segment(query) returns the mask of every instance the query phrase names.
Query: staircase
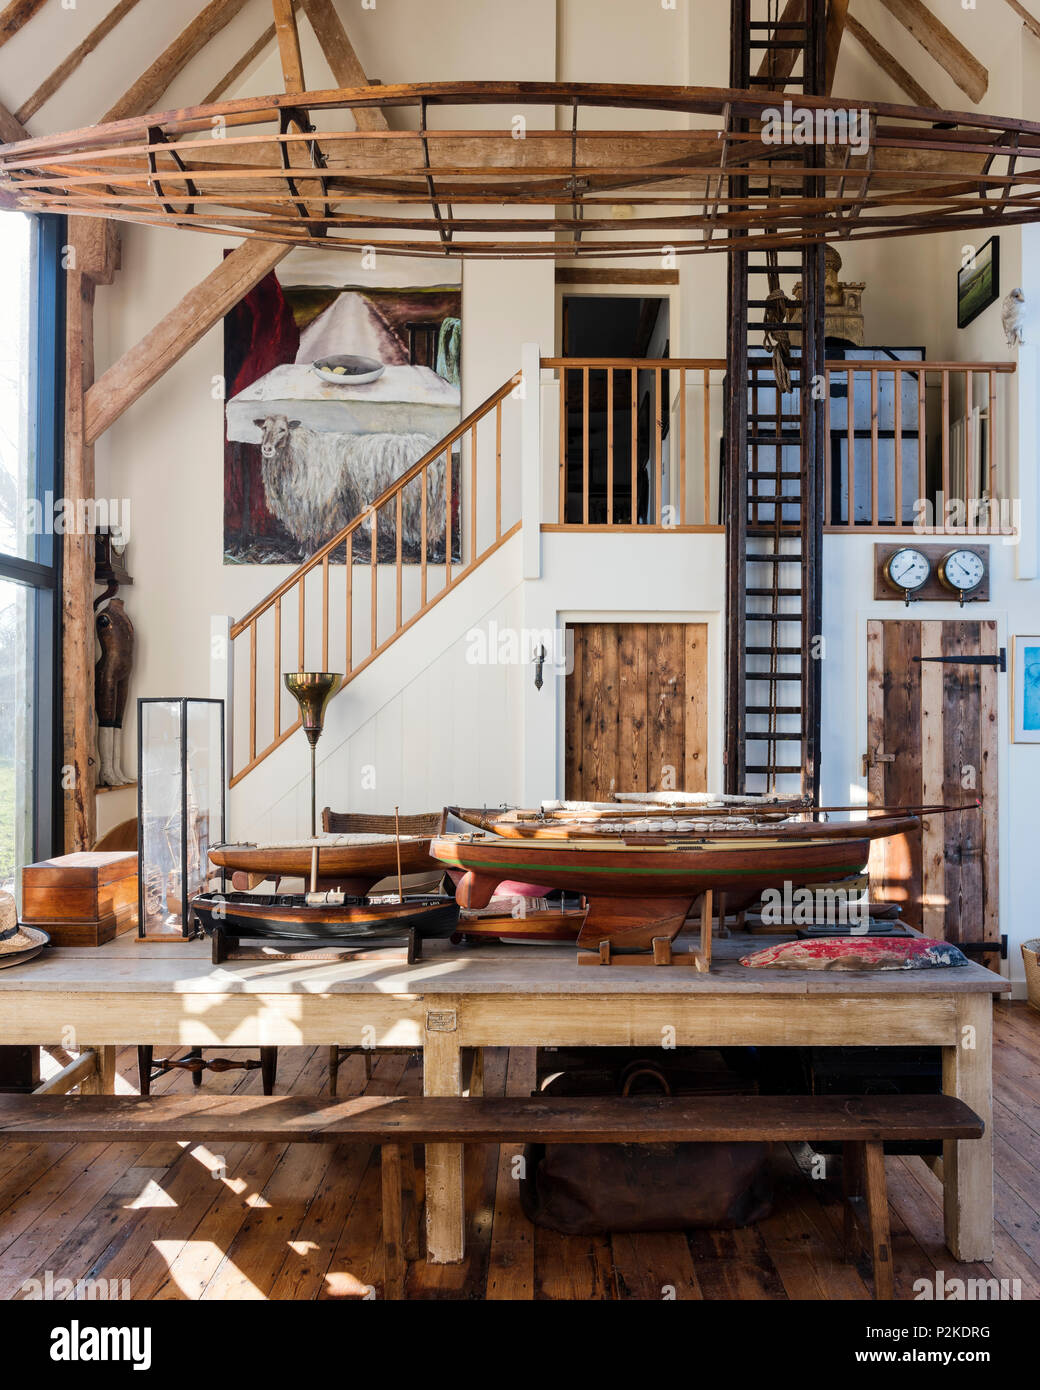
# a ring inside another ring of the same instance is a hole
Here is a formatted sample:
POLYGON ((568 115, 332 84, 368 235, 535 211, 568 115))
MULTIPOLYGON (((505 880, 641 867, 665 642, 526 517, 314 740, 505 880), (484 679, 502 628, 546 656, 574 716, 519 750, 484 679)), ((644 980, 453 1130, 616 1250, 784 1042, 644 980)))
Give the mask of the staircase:
POLYGON ((283 673, 298 670, 342 671, 345 687, 520 530, 519 424, 503 418, 519 410, 516 373, 358 515, 230 628, 231 707, 238 715, 230 740, 229 784, 233 788, 301 727, 297 704, 284 690, 283 673), (506 450, 518 455, 503 462, 506 450))
MULTIPOLYGON (((823 514, 824 396, 813 387, 824 376, 823 247, 730 252, 726 481, 727 561, 727 790, 819 794, 820 670, 817 644, 821 623, 820 558, 823 514), (799 315, 788 322, 790 391, 780 391, 770 352, 764 344, 781 290, 789 301, 796 282, 802 286, 799 315)), ((819 0, 789 3, 777 22, 752 0, 734 0, 731 86, 782 91, 789 82, 808 94, 824 90, 824 2, 819 0)), ((815 195, 815 180, 784 182, 783 168, 818 160, 814 147, 782 146, 770 159, 771 173, 729 178, 734 196, 815 195)))

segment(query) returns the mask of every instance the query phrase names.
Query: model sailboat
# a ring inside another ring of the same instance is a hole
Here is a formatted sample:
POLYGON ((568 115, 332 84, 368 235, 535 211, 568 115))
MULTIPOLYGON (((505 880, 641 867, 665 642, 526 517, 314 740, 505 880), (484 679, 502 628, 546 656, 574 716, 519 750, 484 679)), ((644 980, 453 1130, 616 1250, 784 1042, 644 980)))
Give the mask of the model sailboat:
POLYGON ((741 801, 699 805, 694 815, 676 815, 674 808, 650 801, 596 807, 550 803, 540 812, 446 813, 443 833, 431 844, 431 853, 456 879, 456 898, 462 910, 486 907, 505 879, 583 894, 590 904, 578 937, 579 946, 597 947, 606 940, 619 950, 651 951, 655 940, 672 940, 680 932, 696 901, 707 893, 724 893, 731 912, 751 905, 765 890, 828 884, 858 877, 866 870, 872 839, 915 831, 920 822, 915 814, 886 814, 857 821, 805 820, 819 809, 741 801), (590 810, 609 812, 590 817, 590 810))

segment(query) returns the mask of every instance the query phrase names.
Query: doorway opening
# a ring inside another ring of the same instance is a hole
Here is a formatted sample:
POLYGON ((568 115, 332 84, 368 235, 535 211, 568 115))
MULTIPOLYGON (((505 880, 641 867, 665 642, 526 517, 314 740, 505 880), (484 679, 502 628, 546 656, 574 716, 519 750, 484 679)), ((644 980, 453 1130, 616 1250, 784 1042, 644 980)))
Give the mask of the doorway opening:
POLYGON ((564 295, 562 302, 562 356, 573 358, 614 358, 625 364, 616 369, 598 367, 566 372, 567 390, 563 401, 566 471, 562 522, 569 524, 660 524, 669 499, 669 448, 668 373, 636 364, 670 356, 670 303, 668 297, 627 295, 564 295), (608 471, 608 448, 612 448, 613 466, 608 471), (612 510, 608 509, 608 489, 612 492, 612 510), (662 458, 656 459, 659 436, 662 458))

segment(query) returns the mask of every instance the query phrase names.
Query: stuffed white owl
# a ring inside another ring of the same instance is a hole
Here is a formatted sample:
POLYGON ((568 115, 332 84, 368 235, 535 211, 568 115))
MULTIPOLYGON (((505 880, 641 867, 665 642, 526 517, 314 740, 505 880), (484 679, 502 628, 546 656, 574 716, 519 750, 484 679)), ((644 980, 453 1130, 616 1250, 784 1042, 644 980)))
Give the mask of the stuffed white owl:
POLYGON ((1021 288, 1016 287, 1011 290, 1003 301, 1001 316, 1007 343, 1009 348, 1021 345, 1025 343, 1023 328, 1025 317, 1025 297, 1021 288))

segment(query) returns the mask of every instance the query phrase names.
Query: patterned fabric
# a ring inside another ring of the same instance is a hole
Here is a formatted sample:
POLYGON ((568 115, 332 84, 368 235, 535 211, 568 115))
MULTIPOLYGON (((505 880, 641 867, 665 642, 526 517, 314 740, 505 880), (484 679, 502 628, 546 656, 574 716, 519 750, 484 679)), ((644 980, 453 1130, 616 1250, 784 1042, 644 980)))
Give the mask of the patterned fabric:
POLYGON ((765 948, 741 959, 741 964, 748 967, 811 970, 878 971, 940 968, 969 965, 969 960, 957 947, 949 943, 917 937, 895 938, 864 937, 832 938, 793 941, 765 948))

